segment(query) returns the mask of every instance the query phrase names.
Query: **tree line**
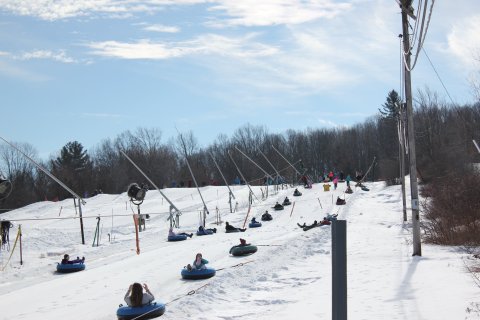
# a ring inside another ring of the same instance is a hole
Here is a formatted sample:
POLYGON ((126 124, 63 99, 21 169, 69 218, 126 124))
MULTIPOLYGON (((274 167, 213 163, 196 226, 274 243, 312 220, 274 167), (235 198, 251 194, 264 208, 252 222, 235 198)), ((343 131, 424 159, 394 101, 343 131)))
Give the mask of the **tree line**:
MULTIPOLYGON (((80 142, 72 141, 63 146, 57 155, 46 161, 36 161, 83 198, 98 192, 117 194, 125 191, 131 182, 146 183, 145 179, 118 150, 124 151, 147 175, 159 187, 171 187, 192 186, 192 179, 185 161, 186 156, 199 185, 215 184, 225 185, 211 157, 215 159, 228 182, 232 183, 239 175, 235 163, 248 182, 254 185, 264 184, 265 174, 240 153, 238 148, 274 177, 275 173, 272 164, 289 183, 296 183, 299 178, 275 148, 298 169, 318 181, 325 171, 341 171, 354 177, 355 171, 366 171, 375 156, 376 163, 368 179, 393 179, 399 177, 398 119, 400 119, 398 94, 391 90, 379 113, 356 125, 346 128, 308 128, 304 130, 288 130, 283 133, 270 133, 266 127, 247 124, 237 129, 230 137, 221 134, 209 146, 201 147, 192 132, 182 134, 185 147, 180 143, 180 137, 164 140, 159 128, 139 128, 134 131, 125 131, 113 139, 105 139, 91 150, 86 150, 80 142)), ((480 162, 480 157, 471 140, 480 138, 480 103, 470 105, 456 106, 440 101, 436 94, 426 91, 416 95, 414 117, 417 160, 417 169, 420 176, 426 182, 445 176, 454 168, 464 168, 467 163, 480 162)), ((42 200, 61 200, 72 196, 10 146, 2 144, 0 148, 0 170, 11 180, 14 189, 9 197, 0 201, 0 210, 13 209, 42 200)), ((27 143, 14 143, 17 147, 33 159, 39 159, 34 147, 27 143)))

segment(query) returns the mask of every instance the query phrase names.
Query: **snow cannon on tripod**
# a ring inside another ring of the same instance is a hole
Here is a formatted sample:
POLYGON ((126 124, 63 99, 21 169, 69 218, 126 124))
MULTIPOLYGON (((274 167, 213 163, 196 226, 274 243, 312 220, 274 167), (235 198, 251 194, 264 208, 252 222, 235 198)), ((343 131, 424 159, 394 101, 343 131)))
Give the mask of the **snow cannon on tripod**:
POLYGON ((136 222, 138 225, 138 230, 141 231, 146 229, 146 226, 145 219, 149 217, 144 215, 140 213, 140 206, 143 202, 145 197, 148 190, 148 186, 146 184, 142 184, 140 185, 136 183, 131 183, 128 187, 127 192, 128 197, 129 196, 130 200, 133 204, 137 206, 138 215, 136 216, 138 220, 136 222))

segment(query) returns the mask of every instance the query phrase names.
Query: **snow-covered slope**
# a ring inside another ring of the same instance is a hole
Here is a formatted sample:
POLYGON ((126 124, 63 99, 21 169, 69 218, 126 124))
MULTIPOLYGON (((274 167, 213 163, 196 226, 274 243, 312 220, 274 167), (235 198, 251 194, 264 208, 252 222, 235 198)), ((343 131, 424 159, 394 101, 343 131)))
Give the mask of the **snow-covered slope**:
MULTIPOLYGON (((150 190, 140 208, 142 213, 151 215, 144 232, 140 232, 140 255, 136 255, 135 236, 132 215, 138 209, 130 204, 126 194, 116 195, 101 194, 89 199, 83 209, 86 245, 81 245, 80 219, 63 219, 77 216, 71 199, 58 202, 41 202, 1 215, 1 219, 16 220, 10 234, 11 248, 20 223, 22 230, 23 265, 21 265, 18 243, 8 264, 10 252, 2 251, 0 255, 0 267, 6 266, 0 277, 0 319, 116 319, 115 312, 131 282, 147 283, 158 301, 167 303, 167 310, 162 319, 331 319, 331 235, 329 226, 322 226, 305 232, 296 225, 322 219, 328 213, 338 213, 340 219, 347 219, 348 245, 348 314, 351 319, 477 319, 479 314, 466 310, 480 300, 480 291, 464 267, 461 253, 454 248, 423 245, 423 257, 411 257, 411 234, 407 224, 402 224, 401 197, 399 186, 387 187, 380 182, 369 184, 370 192, 354 189, 354 194, 346 195, 347 205, 338 207, 334 203, 337 196, 344 196, 345 185, 341 183, 336 191, 324 192, 321 184, 314 185, 312 189, 301 189, 302 197, 293 197, 293 187, 275 193, 271 187, 268 198, 263 200, 260 187, 253 188, 260 201, 255 201, 250 214, 258 219, 267 209, 273 216, 273 221, 263 223, 261 228, 248 229, 245 233, 224 233, 224 225, 214 225, 216 208, 218 207, 222 220, 240 228, 243 224, 248 210, 248 187, 236 186, 233 190, 238 202, 238 211, 230 214, 227 187, 205 187, 201 189, 211 215, 207 216, 207 226, 220 229, 215 235, 198 237, 179 242, 167 242, 169 205, 156 190, 150 190), (215 278, 198 281, 185 281, 180 278, 180 270, 193 260, 197 251, 210 261, 209 266, 219 269, 215 278), (69 274, 57 274, 54 269, 64 253, 86 257, 86 271, 69 274), (228 254, 230 247, 239 243, 240 236, 258 247, 258 252, 248 257, 233 257, 228 254), (282 202, 286 195, 296 204, 281 211, 270 209, 277 201, 282 202), (91 247, 97 222, 96 216, 100 216, 101 235, 99 247, 91 247)), ((195 232, 199 224, 199 213, 203 207, 196 189, 178 188, 161 190, 183 213, 180 219, 180 231, 195 232)))

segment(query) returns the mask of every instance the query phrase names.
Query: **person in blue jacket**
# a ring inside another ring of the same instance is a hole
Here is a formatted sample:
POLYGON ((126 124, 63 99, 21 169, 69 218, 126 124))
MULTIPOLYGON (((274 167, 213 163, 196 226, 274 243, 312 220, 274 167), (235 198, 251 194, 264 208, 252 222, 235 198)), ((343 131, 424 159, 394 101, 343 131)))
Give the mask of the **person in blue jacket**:
POLYGON ((193 265, 188 264, 187 267, 187 268, 190 272, 193 269, 202 270, 206 269, 206 264, 210 263, 205 258, 204 260, 201 253, 197 253, 197 254, 193 263, 191 264, 193 265))

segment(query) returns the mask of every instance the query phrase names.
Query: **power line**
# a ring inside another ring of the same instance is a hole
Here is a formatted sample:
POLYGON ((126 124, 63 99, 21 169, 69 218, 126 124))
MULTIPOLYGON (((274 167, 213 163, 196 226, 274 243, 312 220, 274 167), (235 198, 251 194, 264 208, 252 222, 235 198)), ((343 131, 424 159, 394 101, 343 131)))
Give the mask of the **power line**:
POLYGON ((444 89, 449 98, 453 105, 455 105, 455 104, 445 85, 437 71, 431 60, 426 52, 426 51, 423 47, 422 49, 423 51, 433 69, 444 89))

